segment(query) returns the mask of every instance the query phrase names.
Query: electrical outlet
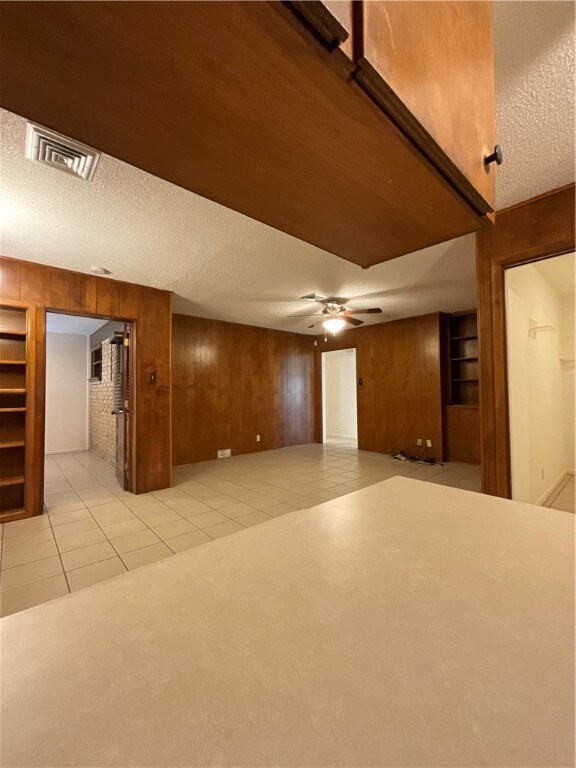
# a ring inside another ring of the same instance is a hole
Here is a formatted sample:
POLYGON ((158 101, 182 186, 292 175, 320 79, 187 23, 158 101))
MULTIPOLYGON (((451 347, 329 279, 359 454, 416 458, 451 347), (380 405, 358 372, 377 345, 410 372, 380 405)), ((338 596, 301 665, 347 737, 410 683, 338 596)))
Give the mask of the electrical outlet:
POLYGON ((432 446, 432 441, 429 439, 427 439, 426 442, 426 446, 427 448, 431 448, 432 446))
POLYGON ((227 457, 226 456, 226 450, 224 449, 220 450, 218 450, 217 454, 217 458, 219 459, 227 457))
POLYGON ((231 449, 225 449, 225 457, 231 457, 232 454, 231 449))
POLYGON ((417 446, 422 446, 422 439, 420 438, 419 437, 416 441, 417 446))
POLYGON ((259 442, 260 442, 260 438, 261 439, 259 434, 257 434, 256 437, 256 441, 259 442))

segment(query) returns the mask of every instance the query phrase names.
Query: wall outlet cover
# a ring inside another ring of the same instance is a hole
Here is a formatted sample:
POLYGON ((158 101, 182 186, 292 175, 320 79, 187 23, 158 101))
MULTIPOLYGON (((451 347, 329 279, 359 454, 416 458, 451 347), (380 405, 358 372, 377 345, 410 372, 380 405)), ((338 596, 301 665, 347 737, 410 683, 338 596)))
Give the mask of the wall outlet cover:
POLYGON ((224 453, 225 455, 225 457, 231 457, 232 453, 231 449, 225 449, 224 453))
POLYGON ((257 434, 256 437, 256 441, 259 442, 260 442, 260 438, 261 439, 259 434, 257 434))
POLYGON ((419 437, 416 441, 417 446, 421 446, 422 444, 422 439, 420 438, 419 437))
POLYGON ((218 450, 217 454, 217 458, 219 459, 227 457, 226 456, 226 450, 224 449, 220 450, 218 450))
POLYGON ((426 442, 426 446, 429 448, 433 447, 432 446, 432 441, 429 439, 427 439, 426 442))

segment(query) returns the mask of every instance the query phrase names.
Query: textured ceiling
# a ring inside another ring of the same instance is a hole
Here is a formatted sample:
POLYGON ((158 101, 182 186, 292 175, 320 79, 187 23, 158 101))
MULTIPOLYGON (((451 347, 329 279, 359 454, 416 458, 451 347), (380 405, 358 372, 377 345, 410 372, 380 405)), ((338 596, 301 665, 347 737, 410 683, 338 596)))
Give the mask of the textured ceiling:
POLYGON ((529 1, 495 2, 496 138, 503 149, 504 162, 497 172, 496 208, 501 209, 574 181, 575 175, 575 44, 574 33, 575 3, 558 1, 537 2, 529 1))
MULTIPOLYGON (((475 307, 475 273, 474 236, 468 236, 364 270, 299 240, 147 174, 110 157, 103 156, 92 182, 84 182, 51 168, 24 160, 25 120, 0 111, 1 201, 0 246, 2 254, 86 272, 94 265, 108 268, 114 278, 175 291, 174 311, 306 333, 310 320, 286 316, 314 311, 316 305, 297 298, 312 291, 351 298, 352 307, 381 306, 384 314, 366 317, 367 324, 434 311, 455 311, 475 307)), ((497 137, 505 152, 505 162, 497 172, 497 204, 501 208, 574 180, 573 4, 560 2, 500 2, 496 4, 497 137)))

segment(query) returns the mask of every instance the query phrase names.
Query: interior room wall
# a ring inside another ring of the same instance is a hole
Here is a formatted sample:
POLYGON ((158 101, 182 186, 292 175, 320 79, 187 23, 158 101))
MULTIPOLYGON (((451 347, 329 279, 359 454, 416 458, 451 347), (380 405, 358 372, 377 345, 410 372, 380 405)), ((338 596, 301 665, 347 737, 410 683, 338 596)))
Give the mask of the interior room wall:
POLYGON ((566 451, 567 416, 566 412, 562 366, 560 358, 560 298, 547 281, 532 264, 528 264, 506 270, 506 303, 510 430, 512 499, 536 504, 542 501, 568 468, 569 461, 566 451), (535 321, 538 326, 552 326, 554 330, 545 330, 529 333, 529 320, 535 321))
POLYGON ((173 460, 175 465, 217 458, 217 450, 230 449, 234 455, 312 442, 314 422, 314 368, 313 337, 245 325, 174 314, 173 318, 172 339, 172 356, 173 460))
POLYGON ((363 450, 390 453, 405 449, 415 451, 417 438, 432 440, 432 448, 428 454, 441 460, 443 455, 442 392, 442 377, 440 347, 440 313, 425 315, 343 331, 335 336, 328 336, 327 342, 320 336, 316 350, 316 415, 315 438, 318 443, 322 441, 321 366, 321 352, 350 347, 356 347, 357 377, 363 383, 357 387, 358 409, 358 447, 363 450))
POLYGON ((575 409, 576 393, 575 389, 576 369, 576 352, 575 327, 576 323, 575 308, 575 297, 571 296, 561 296, 560 301, 560 322, 559 326, 560 336, 560 352, 563 388, 565 423, 565 453, 568 467, 572 472, 576 471, 576 416, 575 409))
POLYGON ((81 451, 88 449, 88 408, 87 379, 88 341, 85 335, 62 333, 46 333, 46 414, 45 447, 47 454, 81 451))
POLYGON ((336 438, 343 438, 355 440, 357 436, 356 358, 355 349, 347 349, 325 353, 322 357, 323 362, 324 424, 325 439, 336 438))

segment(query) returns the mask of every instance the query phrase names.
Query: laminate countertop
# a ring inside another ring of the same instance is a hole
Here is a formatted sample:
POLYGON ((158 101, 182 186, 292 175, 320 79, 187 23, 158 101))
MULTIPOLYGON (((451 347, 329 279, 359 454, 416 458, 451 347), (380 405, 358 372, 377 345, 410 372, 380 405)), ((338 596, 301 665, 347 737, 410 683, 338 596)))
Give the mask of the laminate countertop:
POLYGON ((1 620, 2 766, 570 766, 574 764, 574 515, 404 478, 394 478, 311 509, 293 513, 1 620))

